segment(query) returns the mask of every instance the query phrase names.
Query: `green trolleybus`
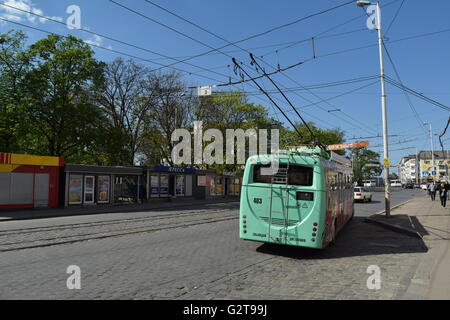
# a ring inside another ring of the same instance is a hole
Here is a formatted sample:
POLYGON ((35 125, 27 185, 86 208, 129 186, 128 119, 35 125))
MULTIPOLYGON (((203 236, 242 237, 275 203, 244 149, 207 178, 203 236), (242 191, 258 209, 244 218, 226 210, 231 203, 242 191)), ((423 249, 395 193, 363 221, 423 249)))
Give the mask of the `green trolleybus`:
POLYGON ((336 235, 342 228, 354 215, 353 192, 353 174, 349 160, 332 152, 323 151, 321 148, 291 147, 283 154, 258 155, 249 157, 246 164, 243 178, 240 202, 240 238, 247 240, 313 248, 325 248, 334 242, 336 235), (275 173, 267 174, 272 161, 278 163, 278 169, 275 173))

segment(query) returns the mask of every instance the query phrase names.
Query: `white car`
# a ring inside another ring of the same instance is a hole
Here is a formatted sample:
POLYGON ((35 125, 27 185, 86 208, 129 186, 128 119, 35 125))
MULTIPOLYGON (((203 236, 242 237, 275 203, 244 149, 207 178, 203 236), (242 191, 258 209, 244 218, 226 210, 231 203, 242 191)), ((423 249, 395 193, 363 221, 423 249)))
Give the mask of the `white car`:
POLYGON ((367 188, 359 187, 355 187, 354 190, 354 201, 372 202, 372 194, 367 188))
POLYGON ((420 187, 422 190, 427 190, 428 189, 428 185, 426 184, 421 184, 420 187))
POLYGON ((363 181, 364 187, 374 187, 376 186, 376 182, 374 181, 363 181))
POLYGON ((401 187, 402 185, 400 181, 398 180, 393 180, 390 182, 390 186, 393 187, 401 187))

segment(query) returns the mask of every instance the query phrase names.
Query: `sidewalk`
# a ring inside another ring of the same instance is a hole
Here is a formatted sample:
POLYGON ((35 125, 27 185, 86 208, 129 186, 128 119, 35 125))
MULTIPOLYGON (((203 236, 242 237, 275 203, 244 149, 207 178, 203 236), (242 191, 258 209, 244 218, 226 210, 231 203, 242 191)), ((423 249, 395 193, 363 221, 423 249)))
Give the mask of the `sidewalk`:
POLYGON ((206 200, 200 200, 191 198, 185 199, 180 198, 170 201, 152 201, 140 204, 123 204, 105 205, 79 206, 60 208, 44 208, 26 209, 4 210, 0 210, 0 223, 15 220, 37 219, 57 217, 61 217, 82 215, 105 214, 110 213, 133 212, 151 211, 192 206, 199 206, 211 204, 226 203, 238 203, 240 197, 235 197, 231 198, 225 198, 206 200))
POLYGON ((410 236, 422 238, 428 249, 428 253, 425 253, 418 267, 406 293, 403 299, 450 299, 450 206, 448 202, 447 208, 441 207, 439 199, 433 201, 427 196, 416 198, 401 205, 391 211, 392 218, 386 218, 384 214, 374 215, 366 219, 366 222, 373 223, 410 236))

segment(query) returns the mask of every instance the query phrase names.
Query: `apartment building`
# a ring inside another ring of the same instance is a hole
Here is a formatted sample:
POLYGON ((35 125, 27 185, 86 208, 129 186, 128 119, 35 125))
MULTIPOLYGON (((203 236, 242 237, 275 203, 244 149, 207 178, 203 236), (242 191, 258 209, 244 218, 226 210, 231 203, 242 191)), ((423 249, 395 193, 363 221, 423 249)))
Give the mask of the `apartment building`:
POLYGON ((449 174, 450 164, 450 150, 445 150, 443 151, 434 151, 434 163, 431 151, 421 151, 416 155, 409 155, 401 159, 398 168, 400 179, 403 184, 409 181, 417 181, 421 182, 434 180, 450 180, 449 174))

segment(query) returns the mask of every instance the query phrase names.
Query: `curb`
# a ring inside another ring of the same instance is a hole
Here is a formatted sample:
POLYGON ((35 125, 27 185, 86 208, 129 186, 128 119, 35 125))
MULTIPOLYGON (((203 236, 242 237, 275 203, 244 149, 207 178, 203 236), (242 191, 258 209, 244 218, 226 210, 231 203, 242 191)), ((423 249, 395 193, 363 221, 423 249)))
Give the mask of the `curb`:
POLYGON ((387 223, 374 220, 370 218, 365 218, 365 222, 380 226, 395 232, 401 233, 406 235, 420 239, 424 239, 423 238, 416 230, 401 227, 387 223))
MULTIPOLYGON (((402 227, 385 222, 379 221, 372 218, 374 216, 380 215, 386 212, 384 210, 375 214, 370 217, 365 218, 364 222, 370 223, 390 230, 396 232, 420 239, 424 239, 423 238, 416 230, 402 227)), ((411 199, 392 207, 391 210, 395 209, 413 200, 414 199, 411 199)), ((409 216, 408 215, 409 222, 410 220, 411 225, 413 225, 411 221, 409 216)))
POLYGON ((407 289, 405 293, 401 299, 406 300, 422 300, 426 299, 430 285, 432 276, 432 272, 435 265, 435 261, 425 256, 421 260, 407 289))

